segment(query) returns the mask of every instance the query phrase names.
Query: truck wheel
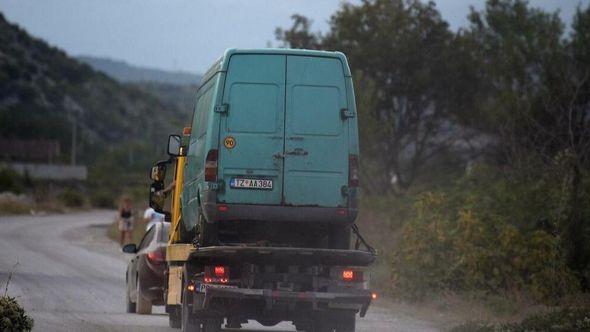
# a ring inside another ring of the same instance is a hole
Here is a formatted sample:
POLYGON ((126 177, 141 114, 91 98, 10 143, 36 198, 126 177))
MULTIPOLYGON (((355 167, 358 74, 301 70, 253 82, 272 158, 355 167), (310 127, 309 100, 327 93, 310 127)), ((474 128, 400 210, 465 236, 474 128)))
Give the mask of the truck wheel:
POLYGON ((195 229, 194 227, 189 231, 186 230, 183 224, 178 225, 180 241, 183 243, 192 243, 195 238, 195 229))
POLYGON ((339 225, 331 228, 330 233, 328 237, 329 241, 329 249, 341 249, 348 250, 350 247, 351 230, 350 225, 342 226, 339 225))
POLYGON ((209 246, 214 246, 218 244, 218 230, 217 223, 209 223, 201 212, 201 208, 199 208, 198 215, 198 241, 200 245, 204 247, 209 246))
POLYGON ((137 278, 137 296, 136 309, 136 313, 141 314, 151 314, 152 310, 152 305, 151 301, 144 296, 141 289, 141 285, 140 278, 137 278))
POLYGON ((131 301, 129 291, 129 285, 127 285, 126 290, 126 312, 129 313, 135 313, 136 311, 136 304, 132 302, 131 301))
POLYGON ((182 323, 181 319, 180 308, 177 307, 179 306, 175 306, 169 313, 169 325, 171 328, 175 328, 177 329, 181 328, 182 323))
MULTIPOLYGON (((227 317, 227 322, 225 326, 227 328, 235 329, 239 329, 242 328, 242 320, 238 318, 233 317, 229 317, 228 319, 227 317)), ((247 320, 245 320, 245 323, 247 323, 247 320)))
POLYGON ((353 313, 349 313, 343 314, 339 316, 336 322, 336 332, 353 332, 355 331, 356 319, 356 315, 353 311, 353 313))
POLYGON ((282 321, 278 320, 267 319, 263 319, 261 320, 257 320, 257 322, 266 327, 271 327, 276 325, 280 323, 282 321))
POLYGON ((201 332, 219 332, 221 329, 221 324, 222 324, 221 320, 217 319, 207 319, 203 321, 203 327, 201 332))
POLYGON ((332 323, 331 322, 323 317, 319 317, 315 319, 309 332, 332 332, 335 330, 334 329, 330 323, 332 323))

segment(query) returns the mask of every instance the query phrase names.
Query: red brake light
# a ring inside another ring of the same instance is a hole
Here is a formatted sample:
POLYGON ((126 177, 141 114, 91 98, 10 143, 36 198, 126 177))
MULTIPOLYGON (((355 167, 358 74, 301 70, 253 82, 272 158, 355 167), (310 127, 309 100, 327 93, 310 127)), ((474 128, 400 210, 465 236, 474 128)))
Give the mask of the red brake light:
POLYGON ((215 266, 214 268, 214 272, 215 276, 220 277, 226 276, 225 275, 225 267, 223 266, 215 266))
POLYGON ((204 280, 205 283, 222 283, 224 284, 229 283, 229 266, 217 265, 215 266, 209 266, 205 267, 205 271, 204 280))
POLYGON ((214 149, 210 149, 212 150, 209 150, 206 157, 205 170, 205 181, 210 182, 215 182, 217 179, 218 157, 218 150, 214 149))
POLYGON ((360 178, 359 169, 359 160, 358 155, 349 154, 349 187, 358 187, 359 185, 359 176, 360 178))
POLYGON ((342 273, 342 279, 346 281, 352 281, 354 278, 354 271, 352 270, 343 270, 342 273))
POLYGON ((163 251, 161 250, 156 250, 147 253, 147 257, 150 262, 158 264, 164 262, 165 260, 165 256, 163 251))

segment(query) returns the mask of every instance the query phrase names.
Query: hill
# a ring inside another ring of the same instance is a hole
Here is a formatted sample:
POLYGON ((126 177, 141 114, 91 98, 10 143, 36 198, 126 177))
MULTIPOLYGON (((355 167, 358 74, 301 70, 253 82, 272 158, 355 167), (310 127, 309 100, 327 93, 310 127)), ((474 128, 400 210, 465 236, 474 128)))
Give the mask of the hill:
POLYGON ((77 153, 79 161, 89 166, 90 182, 121 187, 126 183, 135 183, 145 181, 145 172, 154 159, 162 156, 167 135, 172 132, 178 132, 189 120, 190 109, 177 108, 173 103, 165 104, 158 98, 137 87, 119 83, 108 76, 69 56, 65 52, 29 35, 24 30, 8 22, 0 13, 0 139, 12 138, 29 140, 34 139, 57 140, 61 145, 63 162, 68 159, 74 125, 77 130, 77 153))
POLYGON ((201 79, 201 75, 180 71, 168 71, 131 65, 123 61, 97 57, 87 56, 80 56, 76 59, 89 65, 96 70, 104 73, 120 82, 127 83, 151 82, 175 85, 197 85, 201 79))

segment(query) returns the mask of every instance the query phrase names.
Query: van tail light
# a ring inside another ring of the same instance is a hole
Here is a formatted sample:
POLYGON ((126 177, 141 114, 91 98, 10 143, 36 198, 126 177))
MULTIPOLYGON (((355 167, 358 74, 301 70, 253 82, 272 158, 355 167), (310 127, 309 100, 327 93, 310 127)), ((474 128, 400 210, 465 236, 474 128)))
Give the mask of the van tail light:
POLYGON ((160 264, 164 262, 165 260, 165 255, 164 251, 160 249, 156 249, 156 250, 148 252, 147 255, 148 260, 152 263, 156 264, 160 264))
POLYGON ((218 150, 216 149, 212 149, 210 150, 209 150, 206 157, 205 168, 205 181, 209 182, 213 182, 217 181, 218 158, 218 150))
POLYGON ((348 181, 349 187, 359 187, 359 175, 360 177, 359 170, 359 160, 358 155, 349 154, 349 179, 348 181))

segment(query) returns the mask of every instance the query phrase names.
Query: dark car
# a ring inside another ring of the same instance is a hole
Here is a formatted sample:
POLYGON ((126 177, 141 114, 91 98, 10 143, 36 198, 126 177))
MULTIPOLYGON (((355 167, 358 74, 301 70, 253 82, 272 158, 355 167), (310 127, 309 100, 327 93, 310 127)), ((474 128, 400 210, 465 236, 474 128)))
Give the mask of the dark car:
POLYGON ((128 265, 126 275, 126 292, 127 312, 135 312, 139 314, 150 314, 152 310, 152 305, 164 305, 164 297, 166 262, 166 246, 168 238, 169 223, 164 222, 153 225, 146 233, 138 245, 130 244, 123 246, 123 252, 135 254, 128 265))

